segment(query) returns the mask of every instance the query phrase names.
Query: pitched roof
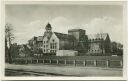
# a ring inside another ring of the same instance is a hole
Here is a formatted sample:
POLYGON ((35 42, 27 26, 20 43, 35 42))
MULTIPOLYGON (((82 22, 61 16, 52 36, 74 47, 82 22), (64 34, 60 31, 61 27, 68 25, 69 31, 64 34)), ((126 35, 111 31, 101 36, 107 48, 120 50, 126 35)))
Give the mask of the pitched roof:
POLYGON ((105 40, 108 35, 108 33, 100 33, 96 34, 88 35, 88 39, 104 39, 105 40))
POLYGON ((77 40, 71 35, 65 34, 63 33, 54 32, 57 37, 61 40, 66 40, 70 41, 77 40))

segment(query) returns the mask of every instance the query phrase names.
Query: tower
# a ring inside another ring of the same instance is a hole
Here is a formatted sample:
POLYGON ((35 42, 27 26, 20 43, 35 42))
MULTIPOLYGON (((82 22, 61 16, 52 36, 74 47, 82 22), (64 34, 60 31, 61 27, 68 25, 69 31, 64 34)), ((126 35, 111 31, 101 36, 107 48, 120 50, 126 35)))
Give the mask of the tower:
POLYGON ((46 32, 51 32, 52 30, 51 23, 50 25, 49 21, 45 28, 46 32))
POLYGON ((48 36, 46 37, 50 38, 52 34, 52 28, 50 23, 48 21, 48 23, 45 28, 44 36, 48 36))
POLYGON ((82 40, 80 39, 85 37, 85 30, 81 29, 70 29, 72 30, 68 30, 68 34, 74 36, 78 42, 80 41, 82 40))

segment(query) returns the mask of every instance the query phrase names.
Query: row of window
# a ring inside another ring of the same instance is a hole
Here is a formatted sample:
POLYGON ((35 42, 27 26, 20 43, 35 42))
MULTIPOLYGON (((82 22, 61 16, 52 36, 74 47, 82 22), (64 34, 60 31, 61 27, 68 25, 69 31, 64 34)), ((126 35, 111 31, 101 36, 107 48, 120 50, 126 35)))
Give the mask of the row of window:
MULTIPOLYGON (((43 41, 44 44, 49 42, 47 41, 43 41)), ((53 42, 55 42, 54 38, 52 41, 53 42)))
POLYGON ((44 44, 49 42, 47 41, 43 41, 44 44))
POLYGON ((48 45, 44 45, 44 49, 46 47, 47 49, 48 45))
POLYGON ((57 43, 50 43, 50 48, 52 49, 56 49, 57 47, 57 43))
MULTIPOLYGON (((57 43, 50 43, 50 48, 52 49, 56 49, 57 47, 57 43)), ((48 45, 43 45, 43 46, 44 48, 48 48, 48 45)), ((42 45, 41 45, 41 44, 37 46, 41 47, 42 45)))
POLYGON ((44 49, 43 51, 44 53, 48 52, 48 49, 44 49))
POLYGON ((56 53, 56 50, 50 50, 51 53, 56 53))
POLYGON ((96 41, 103 40, 103 38, 100 38, 96 39, 89 39, 89 41, 96 41))
POLYGON ((97 52, 95 51, 99 52, 102 50, 87 50, 91 52, 97 52))
MULTIPOLYGON (((44 53, 48 53, 48 49, 44 49, 43 51, 44 53)), ((50 50, 50 53, 56 53, 56 50, 50 50)))

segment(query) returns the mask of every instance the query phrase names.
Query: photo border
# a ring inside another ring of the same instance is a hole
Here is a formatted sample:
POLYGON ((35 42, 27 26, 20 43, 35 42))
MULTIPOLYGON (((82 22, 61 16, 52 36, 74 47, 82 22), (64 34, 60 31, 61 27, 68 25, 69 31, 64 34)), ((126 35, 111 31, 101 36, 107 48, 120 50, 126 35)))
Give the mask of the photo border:
POLYGON ((26 1, 24 0, 20 1, 16 0, 15 1, 9 0, 5 0, 7 1, 2 1, 1 5, 1 9, 2 13, 1 16, 2 21, 1 26, 2 24, 1 31, 1 32, 3 34, 0 35, 3 40, 0 41, 1 45, 1 67, 2 65, 1 69, 2 73, 1 74, 1 79, 4 80, 126 80, 127 78, 127 67, 128 69, 127 64, 128 64, 127 61, 128 54, 126 53, 128 53, 127 49, 128 45, 127 47, 127 42, 128 38, 126 37, 127 33, 127 4, 125 2, 127 1, 95 1, 97 0, 93 1, 89 1, 85 0, 80 1, 76 0, 72 1, 55 1, 43 0, 45 1, 40 0, 36 1, 37 0, 30 0, 26 1), (23 4, 27 5, 28 4, 53 4, 58 5, 62 4, 66 5, 64 4, 73 5, 71 4, 76 5, 123 5, 123 47, 124 45, 123 54, 124 52, 123 57, 123 76, 121 77, 45 77, 39 76, 33 77, 29 76, 31 77, 26 76, 28 77, 12 77, 12 76, 10 77, 4 76, 5 72, 5 48, 4 44, 5 46, 4 37, 5 39, 4 35, 5 35, 4 31, 2 31, 3 30, 5 30, 4 26, 5 24, 5 5, 7 4, 12 4, 10 5, 16 4, 18 5, 23 4))

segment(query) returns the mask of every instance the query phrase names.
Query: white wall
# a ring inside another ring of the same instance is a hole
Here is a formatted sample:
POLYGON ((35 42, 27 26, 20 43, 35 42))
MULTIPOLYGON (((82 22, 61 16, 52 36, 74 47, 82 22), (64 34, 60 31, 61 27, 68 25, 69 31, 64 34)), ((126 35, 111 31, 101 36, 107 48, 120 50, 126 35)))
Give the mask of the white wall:
POLYGON ((78 52, 77 51, 69 50, 58 50, 56 56, 77 56, 78 54, 78 52))

